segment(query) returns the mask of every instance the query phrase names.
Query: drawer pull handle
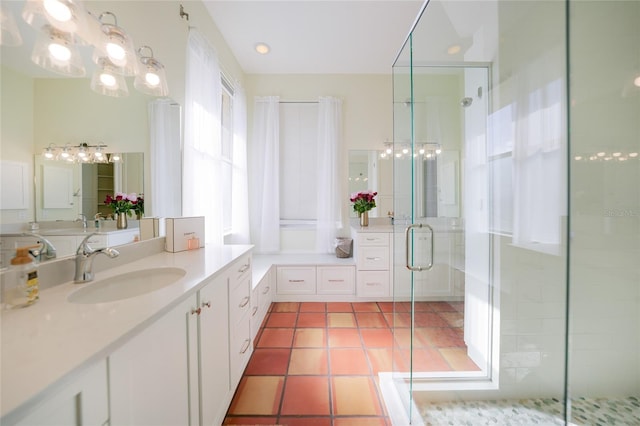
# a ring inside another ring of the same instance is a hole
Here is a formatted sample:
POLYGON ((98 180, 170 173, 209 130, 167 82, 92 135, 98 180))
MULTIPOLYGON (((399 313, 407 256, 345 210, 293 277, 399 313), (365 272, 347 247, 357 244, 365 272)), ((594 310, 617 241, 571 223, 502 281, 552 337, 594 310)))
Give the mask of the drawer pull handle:
POLYGON ((250 299, 249 297, 244 297, 242 301, 239 305, 240 308, 242 308, 244 307, 249 303, 250 299))
POLYGON ((205 307, 210 308, 211 306, 211 302, 209 301, 205 301, 207 302, 202 302, 202 307, 205 307))
POLYGON ((191 309, 191 315, 197 314, 198 315, 202 314, 201 313, 201 309, 200 307, 196 309, 191 309))
POLYGON ((289 282, 294 283, 303 283, 306 281, 302 279, 291 280, 290 278, 289 282))
POLYGON ((371 260, 375 261, 380 260, 382 259, 379 257, 366 257, 367 260, 371 260))
POLYGON ((246 339, 240 351, 240 354, 244 354, 248 349, 250 345, 250 339, 246 339))
POLYGON ((244 265, 238 270, 239 273, 243 273, 245 272, 250 268, 250 264, 248 263, 244 265))
POLYGON ((379 240, 379 238, 373 237, 367 237, 366 240, 369 241, 375 241, 379 240))
POLYGON ((367 281, 366 286, 378 286, 382 284, 378 282, 377 282, 368 282, 367 281))
POLYGON ((332 282, 344 282, 344 280, 342 279, 330 279, 327 281, 332 282))
POLYGON ((266 294, 269 293, 270 289, 270 286, 266 286, 268 287, 264 287, 266 288, 264 289, 262 294, 266 294))
POLYGON ((258 310, 258 308, 256 305, 253 309, 252 314, 252 316, 255 316, 258 310))

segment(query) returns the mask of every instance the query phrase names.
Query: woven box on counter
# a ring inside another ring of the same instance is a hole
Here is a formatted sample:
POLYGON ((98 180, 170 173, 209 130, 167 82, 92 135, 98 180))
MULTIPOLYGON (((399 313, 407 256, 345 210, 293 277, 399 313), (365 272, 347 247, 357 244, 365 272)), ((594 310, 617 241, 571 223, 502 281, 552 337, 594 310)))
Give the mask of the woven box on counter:
POLYGON ((336 258, 348 258, 352 257, 353 247, 353 238, 336 238, 335 243, 336 249, 335 247, 336 258))

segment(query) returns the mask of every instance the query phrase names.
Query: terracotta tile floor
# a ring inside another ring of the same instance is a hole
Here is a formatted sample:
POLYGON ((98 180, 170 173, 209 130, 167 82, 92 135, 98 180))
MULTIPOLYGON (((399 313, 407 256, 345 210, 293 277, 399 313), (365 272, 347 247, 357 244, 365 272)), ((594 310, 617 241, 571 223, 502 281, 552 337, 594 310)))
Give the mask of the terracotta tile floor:
MULTIPOLYGON (((411 344, 409 303, 402 302, 394 304, 389 302, 329 303, 288 303, 273 303, 254 344, 255 348, 229 409, 224 424, 310 426, 390 426, 378 386, 378 371, 407 371, 411 344), (395 335, 392 326, 395 319, 395 335)), ((463 336, 463 302, 416 302, 415 307, 415 325, 413 363, 416 370, 433 371, 478 370, 477 366, 467 357, 463 336)))

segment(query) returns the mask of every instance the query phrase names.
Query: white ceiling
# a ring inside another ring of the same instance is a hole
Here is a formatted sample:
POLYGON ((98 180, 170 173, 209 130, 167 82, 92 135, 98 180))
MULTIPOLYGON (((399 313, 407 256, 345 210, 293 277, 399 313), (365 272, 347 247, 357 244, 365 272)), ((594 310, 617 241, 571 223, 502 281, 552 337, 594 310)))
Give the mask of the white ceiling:
POLYGON ((346 73, 390 73, 393 62, 409 32, 423 4, 423 0, 380 0, 376 1, 358 0, 354 1, 340 0, 238 1, 204 0, 205 4, 212 18, 245 72, 251 74, 292 73, 333 74, 346 73), (264 42, 272 48, 268 55, 258 55, 254 47, 257 42, 264 42))

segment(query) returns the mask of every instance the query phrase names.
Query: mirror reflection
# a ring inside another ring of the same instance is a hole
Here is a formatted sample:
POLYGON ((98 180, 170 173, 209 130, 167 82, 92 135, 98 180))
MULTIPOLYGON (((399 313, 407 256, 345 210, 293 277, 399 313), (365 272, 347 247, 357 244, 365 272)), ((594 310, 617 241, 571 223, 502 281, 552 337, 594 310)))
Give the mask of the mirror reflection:
POLYGON ((121 161, 115 162, 84 164, 48 160, 39 154, 35 156, 35 191, 36 221, 67 220, 74 220, 83 215, 88 219, 94 219, 98 213, 102 218, 110 218, 113 212, 103 203, 107 195, 112 195, 117 192, 144 194, 144 153, 123 153, 121 161))

